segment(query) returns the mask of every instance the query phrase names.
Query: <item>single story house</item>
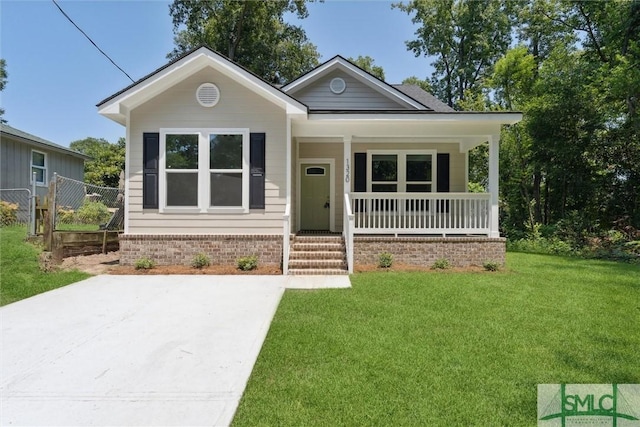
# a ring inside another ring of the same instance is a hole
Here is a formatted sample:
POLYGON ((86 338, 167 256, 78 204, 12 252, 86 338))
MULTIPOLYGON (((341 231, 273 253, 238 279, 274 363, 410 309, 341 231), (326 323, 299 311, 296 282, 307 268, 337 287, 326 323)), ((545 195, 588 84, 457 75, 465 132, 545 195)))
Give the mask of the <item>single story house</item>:
POLYGON ((523 116, 515 112, 456 112, 415 85, 389 85, 338 55, 282 87, 277 87, 208 48, 200 46, 97 104, 99 113, 126 127, 125 229, 121 239, 121 263, 130 265, 145 255, 160 264, 188 264, 196 253, 205 252, 218 264, 234 264, 239 257, 256 255, 263 264, 282 264, 284 274, 351 272, 356 264, 377 264, 380 252, 390 252, 397 262, 426 265, 442 257, 457 265, 480 264, 485 261, 504 262, 505 240, 499 236, 498 211, 498 146, 502 126, 518 122, 523 116), (489 193, 467 193, 469 149, 489 143, 489 193))
POLYGON ((32 189, 32 177, 34 172, 36 177, 36 193, 40 196, 46 195, 49 182, 54 173, 67 177, 82 181, 84 176, 84 161, 90 159, 90 157, 60 145, 4 124, 0 124, 0 189, 16 189, 21 188, 32 189))

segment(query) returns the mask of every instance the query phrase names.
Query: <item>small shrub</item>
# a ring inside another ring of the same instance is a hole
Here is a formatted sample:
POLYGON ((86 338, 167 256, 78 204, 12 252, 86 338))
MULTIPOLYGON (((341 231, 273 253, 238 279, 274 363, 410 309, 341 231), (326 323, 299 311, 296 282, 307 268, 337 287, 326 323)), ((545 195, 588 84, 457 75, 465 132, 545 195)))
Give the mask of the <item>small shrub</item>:
POLYGON ((243 271, 247 271, 254 270, 258 265, 258 260, 257 256, 253 255, 245 257, 243 257, 238 259, 237 262, 238 269, 242 270, 243 271))
POLYGON ((0 201, 0 225, 9 225, 13 224, 17 222, 17 213, 19 206, 18 204, 15 204, 4 201, 0 201))
POLYGON ((112 215, 105 204, 101 202, 86 199, 78 210, 76 215, 78 222, 85 224, 99 224, 106 223, 110 219, 112 215))
POLYGON ((442 259, 437 259, 434 263, 431 268, 435 270, 440 270, 449 269, 451 266, 450 262, 446 259, 444 258, 440 258, 442 259))
POLYGON ((387 252, 383 252, 379 254, 378 261, 378 266, 381 268, 389 268, 392 266, 393 262, 393 256, 391 253, 387 252))
POLYGON ((147 270, 151 269, 155 267, 155 265, 154 261, 147 257, 142 257, 144 258, 137 259, 134 264, 136 270, 142 269, 147 270))
POLYGON ((57 208, 56 217, 57 222, 66 224, 70 224, 75 222, 75 211, 73 208, 65 206, 61 206, 57 208))
POLYGON ((489 271, 494 272, 499 270, 500 266, 501 265, 497 262, 491 261, 487 261, 483 263, 483 268, 487 271, 489 271))
POLYGON ((204 253, 199 253, 194 256, 194 257, 191 263, 191 266, 199 269, 210 265, 210 258, 204 253))

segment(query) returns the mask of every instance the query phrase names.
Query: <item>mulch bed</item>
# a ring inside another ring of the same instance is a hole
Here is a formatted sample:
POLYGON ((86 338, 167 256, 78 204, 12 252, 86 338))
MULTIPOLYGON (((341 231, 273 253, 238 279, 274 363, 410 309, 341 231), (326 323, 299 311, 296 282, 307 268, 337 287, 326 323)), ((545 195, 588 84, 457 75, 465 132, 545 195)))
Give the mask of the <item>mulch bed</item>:
POLYGON ((234 266, 227 266, 215 265, 199 269, 194 267, 181 265, 165 266, 157 266, 149 270, 141 269, 136 270, 134 266, 118 266, 111 267, 106 274, 121 275, 281 275, 282 271, 279 266, 269 266, 271 265, 259 266, 255 270, 243 271, 234 266))

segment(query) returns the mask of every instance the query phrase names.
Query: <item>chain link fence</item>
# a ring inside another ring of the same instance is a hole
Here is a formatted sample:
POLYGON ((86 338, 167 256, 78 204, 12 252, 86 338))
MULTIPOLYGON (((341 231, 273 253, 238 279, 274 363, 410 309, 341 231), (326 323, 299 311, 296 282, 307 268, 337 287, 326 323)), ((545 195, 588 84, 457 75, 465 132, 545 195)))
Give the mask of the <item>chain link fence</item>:
POLYGON ((76 231, 109 230, 122 230, 124 225, 124 189, 118 188, 97 186, 61 176, 54 175, 54 196, 51 204, 54 208, 55 218, 55 230, 76 231))
POLYGON ((13 226, 20 225, 29 226, 32 222, 32 208, 31 204, 33 200, 31 196, 31 190, 23 188, 17 189, 0 189, 0 226, 13 226))

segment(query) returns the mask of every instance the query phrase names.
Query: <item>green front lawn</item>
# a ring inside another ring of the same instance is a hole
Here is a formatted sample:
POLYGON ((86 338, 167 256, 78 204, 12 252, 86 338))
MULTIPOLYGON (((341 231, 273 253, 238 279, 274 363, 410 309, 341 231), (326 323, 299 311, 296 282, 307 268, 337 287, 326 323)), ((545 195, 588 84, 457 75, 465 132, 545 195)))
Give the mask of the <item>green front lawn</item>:
POLYGON ((234 420, 233 426, 378 425, 383 426, 536 425, 536 403, 537 383, 640 383, 640 266, 551 256, 509 253, 506 273, 461 273, 443 272, 421 273, 363 273, 352 276, 353 290, 287 291, 282 300, 234 420))
POLYGON ((24 226, 0 228, 0 306, 4 305, 90 277, 88 274, 76 271, 42 272, 39 267, 38 258, 40 251, 36 246, 25 242, 26 229, 24 226))

